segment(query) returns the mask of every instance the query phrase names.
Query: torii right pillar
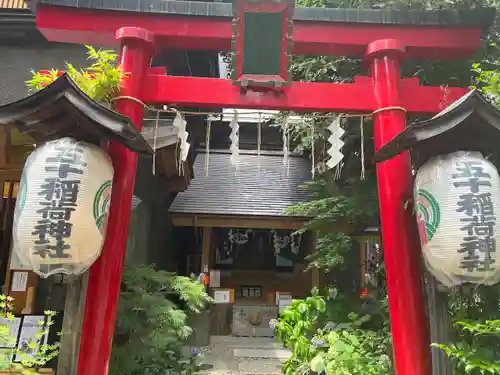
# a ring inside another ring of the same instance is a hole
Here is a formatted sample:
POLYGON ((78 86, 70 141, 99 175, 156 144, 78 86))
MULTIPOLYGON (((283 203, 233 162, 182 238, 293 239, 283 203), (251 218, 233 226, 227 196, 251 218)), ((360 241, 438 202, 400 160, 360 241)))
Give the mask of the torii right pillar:
MULTIPOLYGON (((411 209, 406 209, 405 202, 412 198, 412 170, 409 152, 407 151, 387 161, 377 164, 377 175, 383 245, 389 303, 390 316, 396 375, 431 375, 431 353, 425 301, 422 286, 420 248, 411 209)), ((372 42, 368 47, 365 60, 370 69, 375 95, 379 109, 373 112, 374 138, 376 151, 406 128, 406 109, 401 107, 400 94, 400 64, 405 54, 405 46, 393 38, 372 42)))

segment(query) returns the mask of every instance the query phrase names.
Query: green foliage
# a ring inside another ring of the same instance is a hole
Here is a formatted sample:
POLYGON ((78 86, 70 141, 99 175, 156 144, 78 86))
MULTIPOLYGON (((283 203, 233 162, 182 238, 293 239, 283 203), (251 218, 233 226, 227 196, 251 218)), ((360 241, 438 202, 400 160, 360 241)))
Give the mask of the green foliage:
POLYGON ((360 317, 355 314, 350 315, 351 322, 343 324, 341 328, 337 327, 331 331, 325 329, 320 331, 313 339, 313 343, 320 348, 327 348, 327 350, 319 350, 310 363, 310 367, 312 371, 317 372, 325 371, 326 375, 385 375, 392 372, 392 361, 389 355, 390 341, 390 334, 386 331, 376 331, 359 328, 370 319, 369 315, 360 317))
POLYGON ((433 346, 437 347, 444 351, 448 357, 450 357, 455 365, 457 374, 500 374, 500 320, 486 320, 485 323, 480 323, 464 321, 457 322, 456 325, 460 331, 460 337, 459 341, 453 344, 434 344, 433 346))
POLYGON ((499 37, 498 33, 494 32, 488 37, 486 46, 485 48, 486 52, 482 59, 472 65, 473 79, 473 87, 476 87, 498 107, 500 107, 500 85, 499 81, 500 53, 500 49, 497 45, 497 41, 499 37))
POLYGON ((305 184, 310 193, 310 201, 288 208, 288 213, 312 218, 305 229, 314 230, 316 234, 316 250, 308 257, 309 266, 327 270, 343 263, 345 254, 351 249, 351 238, 347 233, 331 231, 339 223, 346 224, 359 223, 370 217, 375 217, 378 207, 376 192, 371 181, 368 185, 365 181, 351 185, 345 184, 344 188, 340 188, 335 181, 324 179, 318 179, 305 184), (356 190, 360 194, 352 194, 352 190, 356 190))
MULTIPOLYGON (((89 67, 81 70, 77 69, 71 64, 66 62, 66 72, 69 76, 78 86, 83 91, 91 98, 105 103, 109 103, 113 97, 117 96, 120 83, 123 76, 124 75, 116 64, 117 56, 113 51, 96 49, 91 46, 86 46, 88 59, 91 63, 89 67)), ((39 72, 32 71, 32 78, 25 82, 31 91, 37 91, 42 89, 58 78, 59 71, 52 69, 46 75, 39 72)))
POLYGON ((126 266, 123 273, 122 290, 119 302, 116 330, 110 366, 110 375, 151 375, 155 374, 168 375, 185 375, 192 374, 197 368, 196 358, 188 356, 183 353, 183 345, 186 345, 186 339, 192 334, 192 329, 188 326, 187 321, 189 315, 199 313, 208 307, 212 299, 205 293, 203 285, 187 277, 177 276, 172 273, 156 269, 151 266, 140 265, 138 266, 126 266))
POLYGON ((482 64, 478 63, 473 64, 473 72, 477 74, 475 78, 477 87, 489 98, 490 98, 497 107, 500 106, 500 86, 498 66, 500 65, 500 61, 494 61, 495 67, 492 66, 488 67, 489 63, 483 62, 482 64))
POLYGON ((36 341, 30 342, 25 350, 14 347, 18 338, 11 335, 10 328, 8 322, 14 321, 15 317, 11 311, 13 298, 2 294, 0 297, 0 319, 3 321, 0 324, 0 346, 7 349, 3 349, 0 358, 0 370, 15 370, 23 375, 39 375, 38 370, 46 365, 50 361, 58 355, 59 343, 49 345, 45 342, 44 338, 48 336, 50 332, 50 328, 53 324, 53 318, 56 312, 48 311, 44 312, 46 319, 38 321, 39 330, 36 334, 36 341), (31 353, 32 350, 36 350, 33 356, 31 353), (17 362, 12 361, 16 356, 17 362))
POLYGON ((342 232, 328 232, 317 236, 315 251, 306 257, 309 263, 308 268, 331 269, 344 263, 345 256, 351 249, 352 240, 350 236, 342 232))
POLYGON ((389 329, 387 324, 381 324, 380 310, 372 310, 375 314, 360 314, 348 310, 356 308, 353 302, 338 294, 336 289, 330 288, 325 296, 320 295, 318 290, 313 290, 311 296, 303 300, 294 300, 290 306, 286 308, 280 316, 275 326, 276 336, 284 345, 292 351, 292 355, 283 368, 284 375, 304 375, 312 372, 317 373, 324 371, 329 375, 387 374, 392 367, 389 329))
POLYGON ((284 375, 296 375, 309 373, 310 368, 309 364, 313 358, 317 355, 318 350, 312 342, 312 338, 317 331, 319 327, 323 327, 327 318, 327 299, 320 295, 318 290, 314 289, 311 296, 304 300, 294 300, 282 313, 279 318, 275 327, 275 331, 277 339, 282 342, 285 347, 291 350, 292 354, 283 367, 283 371, 284 375))
MULTIPOLYGON (((366 174, 364 179, 360 178, 361 166, 360 149, 361 145, 359 133, 359 125, 349 121, 344 125, 347 132, 343 140, 345 144, 341 152, 346 155, 340 178, 334 178, 332 171, 322 174, 318 172, 315 179, 305 185, 310 195, 310 201, 289 208, 287 213, 312 218, 304 229, 316 231, 316 250, 309 258, 309 266, 329 270, 343 263, 345 254, 351 250, 351 238, 349 233, 335 231, 339 226, 360 229, 378 223, 378 204, 376 178, 374 166, 371 162, 373 153, 372 142, 368 136, 364 146, 366 174)), ((305 150, 310 149, 312 140, 310 124, 306 125, 301 123, 292 125, 291 132, 299 150, 305 150)), ((327 136, 325 129, 328 123, 324 120, 315 122, 316 133, 314 138, 316 145, 324 143, 327 136)), ((367 126, 371 123, 366 122, 365 133, 369 135, 372 130, 367 126)))

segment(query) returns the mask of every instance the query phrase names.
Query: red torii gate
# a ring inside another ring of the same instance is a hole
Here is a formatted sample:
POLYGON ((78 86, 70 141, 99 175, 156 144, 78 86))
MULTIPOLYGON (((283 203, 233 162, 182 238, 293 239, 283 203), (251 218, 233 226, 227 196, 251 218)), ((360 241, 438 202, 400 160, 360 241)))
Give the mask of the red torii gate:
MULTIPOLYGON (((451 59, 468 57, 479 48, 483 29, 491 24, 494 14, 492 10, 480 10, 466 14, 456 13, 454 20, 462 19, 467 25, 457 21, 441 25, 434 20, 450 17, 452 13, 441 12, 429 22, 407 24, 356 22, 356 17, 348 19, 359 10, 340 10, 346 14, 344 21, 328 18, 337 10, 297 8, 293 36, 293 53, 302 54, 363 57, 372 77, 356 77, 354 84, 310 83, 294 82, 279 92, 243 91, 230 80, 224 79, 167 76, 159 68, 148 68, 156 45, 164 48, 227 51, 231 48, 232 29, 230 4, 174 1, 138 1, 140 9, 120 7, 121 11, 105 9, 81 9, 75 0, 43 0, 37 5, 36 16, 38 29, 51 41, 105 45, 115 45, 118 40, 121 50, 120 65, 129 75, 122 85, 121 96, 135 98, 145 103, 203 107, 272 109, 307 111, 373 113, 375 145, 376 151, 405 128, 406 112, 420 114, 434 114, 465 93, 467 89, 420 86, 416 78, 400 79, 400 62, 405 58, 430 59, 451 59), (195 8, 205 7, 202 13, 189 11, 191 5, 195 8), (175 3, 175 12, 161 4, 175 3), (218 15, 211 11, 209 7, 217 7, 218 15)), ((404 209, 404 201, 412 196, 412 179, 409 153, 405 153, 377 165, 381 217, 396 371, 398 375, 430 375, 430 349, 421 280, 419 246, 414 233, 415 224, 410 211, 404 209)), ((78 375, 107 375, 126 240, 137 159, 136 155, 118 144, 110 144, 109 151, 116 169, 107 237, 102 255, 90 270, 79 356, 78 375)), ((138 128, 142 127, 144 105, 136 101, 124 99, 117 103, 116 109, 130 118, 138 128)), ((414 12, 410 18, 425 19, 429 12, 414 12)), ((368 10, 373 15, 384 11, 368 10)))

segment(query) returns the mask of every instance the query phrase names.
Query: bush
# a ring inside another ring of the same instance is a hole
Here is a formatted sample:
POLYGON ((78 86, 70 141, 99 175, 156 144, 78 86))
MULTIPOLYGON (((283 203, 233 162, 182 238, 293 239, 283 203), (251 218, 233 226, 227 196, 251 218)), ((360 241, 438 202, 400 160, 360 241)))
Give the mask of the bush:
POLYGON ((187 277, 177 276, 172 273, 156 269, 151 266, 139 265, 141 266, 126 266, 123 273, 122 290, 119 302, 115 335, 110 366, 110 375, 151 375, 155 374, 168 375, 184 375, 191 374, 198 369, 196 357, 184 354, 183 348, 192 330, 187 324, 188 315, 199 313, 211 304, 211 298, 205 293, 203 285, 187 277))
MULTIPOLYGON (((392 362, 391 341, 389 328, 379 314, 380 306, 373 310, 375 315, 366 314, 360 315, 354 312, 347 313, 345 308, 352 308, 349 302, 342 297, 337 295, 336 289, 331 288, 325 296, 320 295, 318 290, 314 289, 311 296, 303 300, 294 300, 290 306, 285 309, 275 324, 275 330, 278 340, 282 342, 284 346, 292 351, 292 355, 283 368, 284 375, 303 375, 313 373, 322 373, 328 375, 385 375, 392 371, 392 362)), ((364 306, 370 308, 377 306, 364 306)))
POLYGON ((24 375, 39 375, 38 370, 44 367, 51 360, 56 357, 58 353, 59 343, 50 345, 45 343, 44 338, 48 336, 50 332, 50 328, 53 324, 53 318, 56 312, 48 311, 44 312, 46 319, 38 322, 40 329, 36 336, 36 341, 29 343, 27 347, 19 349, 16 347, 17 337, 12 336, 8 322, 14 321, 15 317, 12 311, 11 304, 14 298, 1 294, 0 299, 0 347, 9 349, 3 349, 0 358, 0 370, 15 370, 24 375), (38 348, 34 355, 28 353, 38 348), (17 357, 18 362, 12 361, 17 357))
POLYGON ((455 323, 461 333, 459 340, 453 344, 434 344, 433 346, 437 347, 444 351, 449 358, 451 358, 455 366, 456 374, 500 374, 500 362, 499 358, 500 342, 500 320, 488 320, 483 323, 471 322, 462 321, 455 323))

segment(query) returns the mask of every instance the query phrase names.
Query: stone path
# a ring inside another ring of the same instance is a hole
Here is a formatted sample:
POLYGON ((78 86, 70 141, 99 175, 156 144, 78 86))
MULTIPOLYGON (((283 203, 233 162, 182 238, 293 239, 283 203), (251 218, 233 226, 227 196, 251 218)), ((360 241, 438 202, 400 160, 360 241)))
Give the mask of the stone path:
POLYGON ((241 337, 221 336, 212 336, 210 346, 203 350, 202 364, 207 365, 207 369, 200 371, 198 375, 281 375, 281 370, 282 364, 290 357, 290 352, 282 348, 274 339, 270 338, 241 337))

